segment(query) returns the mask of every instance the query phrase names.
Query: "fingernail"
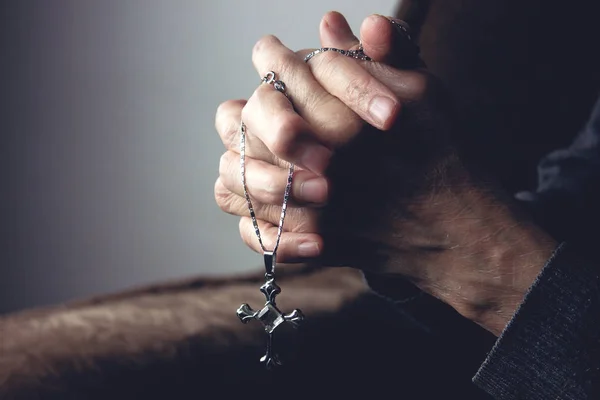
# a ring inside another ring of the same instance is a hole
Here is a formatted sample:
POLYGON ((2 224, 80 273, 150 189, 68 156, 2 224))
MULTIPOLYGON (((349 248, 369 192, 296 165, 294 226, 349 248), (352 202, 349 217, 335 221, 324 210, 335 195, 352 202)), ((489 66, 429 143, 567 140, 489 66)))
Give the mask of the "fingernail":
POLYGON ((327 148, 321 145, 316 144, 308 145, 300 152, 300 156, 297 162, 300 166, 309 170, 310 171, 320 175, 324 173, 329 163, 329 160, 331 156, 331 151, 327 148))
POLYGON ((301 257, 315 257, 319 255, 320 253, 320 249, 318 243, 314 242, 306 242, 298 245, 298 255, 301 257))
POLYGON ((299 196, 300 200, 311 203, 318 204, 324 204, 327 199, 327 183, 326 179, 322 178, 314 178, 306 181, 301 184, 299 196))
POLYGON ((391 99, 383 96, 379 96, 374 98, 371 102, 369 109, 370 114, 374 120, 384 126, 386 122, 392 115, 397 104, 391 99))

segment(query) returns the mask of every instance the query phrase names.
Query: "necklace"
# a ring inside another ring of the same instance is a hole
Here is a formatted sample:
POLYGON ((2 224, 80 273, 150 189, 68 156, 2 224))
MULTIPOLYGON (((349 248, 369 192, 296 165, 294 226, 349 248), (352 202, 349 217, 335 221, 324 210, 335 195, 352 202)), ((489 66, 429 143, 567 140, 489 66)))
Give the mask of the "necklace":
MULTIPOLYGON (((246 125, 241 121, 240 128, 240 163, 242 184, 251 219, 261 248, 263 252, 265 271, 265 283, 259 288, 266 298, 266 303, 260 311, 254 311, 246 302, 237 309, 237 315, 244 324, 253 319, 262 323, 268 336, 266 353, 260 360, 268 369, 282 364, 273 348, 273 334, 275 329, 286 321, 297 328, 304 319, 302 312, 297 309, 287 315, 278 309, 276 302, 276 296, 282 291, 276 283, 275 278, 276 256, 282 233, 294 172, 294 163, 290 164, 288 171, 288 176, 283 198, 283 202, 276 240, 272 250, 267 250, 263 243, 252 202, 247 189, 245 171, 246 125)), ((271 71, 262 79, 261 83, 273 84, 275 89, 285 94, 285 83, 275 79, 275 73, 271 71)))
MULTIPOLYGON (((293 180, 294 170, 294 163, 290 164, 288 171, 287 183, 285 188, 281 213, 276 240, 272 250, 266 249, 263 243, 252 202, 247 189, 245 171, 245 157, 247 128, 242 120, 240 124, 240 163, 242 184, 251 219, 263 254, 265 269, 265 283, 260 287, 260 291, 265 295, 266 301, 262 309, 255 311, 246 302, 237 309, 237 315, 244 324, 254 319, 261 322, 268 336, 267 340, 266 353, 260 360, 269 369, 282 364, 273 348, 273 335, 276 328, 286 322, 291 324, 294 328, 298 328, 304 319, 302 312, 298 308, 286 315, 276 306, 276 296, 281 292, 281 288, 276 284, 275 279, 276 256, 283 229, 289 196, 293 180)), ((307 62, 316 55, 328 51, 334 51, 345 56, 366 61, 372 60, 363 52, 362 46, 357 50, 342 50, 334 48, 321 48, 310 53, 303 59, 307 62)), ((287 96, 285 84, 281 81, 276 79, 276 74, 270 70, 260 83, 272 84, 276 90, 287 96)))

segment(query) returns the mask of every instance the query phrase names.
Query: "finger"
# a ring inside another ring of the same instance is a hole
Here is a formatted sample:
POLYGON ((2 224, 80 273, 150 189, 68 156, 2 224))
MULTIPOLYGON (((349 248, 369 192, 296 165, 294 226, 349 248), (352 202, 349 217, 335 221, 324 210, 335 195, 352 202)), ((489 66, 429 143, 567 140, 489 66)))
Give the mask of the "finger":
POLYGON ((270 35, 262 38, 257 42, 253 49, 252 60, 256 69, 262 78, 268 71, 274 71, 279 79, 285 83, 287 93, 296 110, 309 124, 326 133, 328 130, 338 130, 342 123, 354 114, 324 89, 314 77, 302 57, 286 47, 274 36, 270 35), (315 112, 324 108, 327 112, 315 112))
MULTIPOLYGON (((287 168, 282 168, 263 161, 246 157, 245 163, 245 177, 249 195, 258 202, 263 204, 282 205, 283 196, 287 183, 289 171, 287 168)), ((296 171, 293 176, 290 199, 293 204, 320 206, 326 203, 328 195, 328 183, 326 179, 307 171, 296 171)), ((244 189, 241 181, 240 158, 238 153, 228 151, 221 157, 219 166, 220 180, 228 190, 240 196, 244 196, 244 189)))
MULTIPOLYGON (((240 126, 242 111, 247 102, 246 100, 229 100, 219 105, 217 109, 215 120, 215 127, 226 149, 238 153, 240 152, 240 126)), ((247 157, 265 161, 282 167, 286 167, 290 164, 271 153, 265 144, 249 132, 246 132, 246 144, 245 153, 247 157)))
MULTIPOLYGON (((286 263, 297 262, 316 257, 320 255, 323 247, 322 239, 319 235, 312 233, 299 233, 283 232, 280 241, 277 253, 277 262, 286 263)), ((239 225, 240 234, 245 244, 258 253, 263 253, 258 241, 252 221, 249 217, 241 217, 239 225)), ((276 241, 278 228, 276 225, 262 220, 257 220, 262 241, 266 249, 273 249, 276 241)))
MULTIPOLYGON (((423 70, 404 69, 400 70, 396 64, 406 62, 406 58, 398 61, 393 58, 402 54, 401 50, 393 39, 400 36, 388 18, 378 15, 372 15, 365 20, 361 28, 362 43, 366 53, 376 60, 391 57, 392 64, 377 62, 365 62, 360 65, 385 86, 389 88, 401 100, 413 101, 420 100, 427 91, 426 87, 431 81, 423 70)), ((344 17, 336 13, 329 13, 323 18, 328 20, 332 14, 336 24, 343 24, 339 19, 344 17)), ((327 32, 328 27, 322 24, 321 31, 322 41, 325 34, 332 38, 336 33, 327 32)), ((312 51, 307 49, 299 52, 302 57, 312 51)), ((399 23, 405 24, 402 20, 393 19, 399 23)), ((351 45, 350 49, 358 47, 351 45)), ((318 57, 326 55, 321 53, 318 57)), ((336 47, 334 42, 331 47, 336 47)), ((343 39, 340 39, 340 47, 343 39)), ((352 42, 348 39, 348 45, 352 42)))
MULTIPOLYGON (((383 130, 389 129, 393 124, 400 107, 399 102, 391 91, 367 73, 356 60, 352 59, 333 51, 327 51, 308 61, 313 73, 322 86, 352 109, 366 121, 377 128, 383 130)), ((359 48, 359 41, 353 34, 345 18, 338 12, 329 12, 323 17, 320 27, 321 44, 325 47, 330 47, 347 50, 359 48)))
POLYGON ((254 93, 242 111, 242 117, 247 127, 247 131, 258 138, 276 156, 284 160, 297 164, 301 167, 319 175, 325 172, 332 154, 328 147, 316 140, 314 131, 307 121, 295 112, 291 104, 286 97, 267 84, 262 84, 254 93))
POLYGON ((379 15, 371 15, 364 20, 361 26, 360 32, 361 40, 364 52, 368 55, 375 61, 382 62, 390 66, 398 68, 414 68, 418 66, 422 66, 422 62, 419 57, 419 48, 412 40, 410 33, 410 27, 404 21, 379 15), (392 20, 394 24, 390 23, 392 20))
MULTIPOLYGON (((317 209, 306 207, 288 207, 286 215, 284 229, 289 232, 298 233, 313 233, 318 231, 318 213, 317 209)), ((248 206, 245 198, 234 193, 227 189, 219 177, 215 184, 214 192, 216 201, 221 210, 232 215, 241 216, 250 216, 248 206)), ((271 204, 264 204, 252 199, 253 207, 256 218, 278 225, 281 214, 281 204, 277 205, 271 204)), ((281 203, 283 200, 283 194, 281 199, 281 203)))
MULTIPOLYGON (((299 55, 287 48, 275 36, 265 36, 255 45, 253 53, 253 62, 257 70, 262 76, 269 71, 275 71, 277 78, 285 83, 289 100, 293 103, 293 108, 306 122, 306 126, 311 127, 310 135, 305 132, 304 138, 313 137, 320 143, 326 145, 339 144, 339 139, 345 137, 349 132, 355 134, 362 128, 362 123, 359 117, 341 101, 322 87, 313 75, 310 69, 299 55)), ((262 123, 262 128, 257 130, 255 125, 253 132, 261 137, 272 137, 279 132, 274 132, 270 129, 270 125, 273 120, 262 118, 280 114, 279 111, 285 108, 281 102, 277 107, 277 99, 268 107, 263 107, 263 115, 256 119, 262 123)), ((275 154, 289 161, 295 162, 316 173, 321 173, 318 169, 302 164, 302 160, 294 160, 291 155, 300 156, 307 152, 301 153, 292 148, 296 143, 292 141, 288 143, 289 154, 279 154, 270 147, 268 142, 264 142, 275 154)), ((271 85, 261 85, 253 97, 258 97, 262 94, 268 94, 264 87, 271 88, 271 92, 276 92, 279 101, 287 99, 279 93, 275 91, 271 85)), ((326 164, 328 160, 321 160, 319 165, 326 164)), ((328 153, 323 151, 319 155, 323 157, 328 153)), ((246 123, 246 114, 242 115, 246 123)), ((246 106, 251 107, 251 100, 246 106)), ((260 112, 261 107, 255 107, 260 112)), ((290 122, 289 117, 285 123, 290 122)))
POLYGON ((343 15, 338 12, 333 11, 326 14, 321 21, 320 28, 321 47, 332 47, 346 50, 357 49, 360 43, 358 38, 353 33, 347 21, 343 15))
MULTIPOLYGON (((312 58, 308 63, 315 77, 325 89, 340 100, 367 122, 380 130, 386 130, 391 128, 400 110, 400 102, 394 93, 364 68, 362 64, 370 64, 370 62, 361 63, 356 60, 333 51, 326 51, 312 58)), ((347 141, 349 137, 343 137, 347 141)))
POLYGON ((373 61, 382 62, 395 67, 405 67, 418 61, 418 48, 410 36, 410 28, 407 23, 399 19, 374 14, 366 18, 361 25, 361 41, 355 36, 343 15, 337 12, 329 12, 322 18, 320 29, 321 43, 322 47, 332 47, 347 50, 356 50, 361 43, 364 51, 373 61), (400 29, 397 25, 403 26, 404 30, 400 29))
POLYGON ((406 102, 413 102, 421 100, 426 97, 432 95, 430 90, 435 88, 432 84, 436 81, 431 76, 422 69, 406 70, 402 69, 400 70, 382 63, 370 62, 372 63, 364 63, 363 67, 372 75, 376 77, 381 82, 392 90, 401 101, 406 102))

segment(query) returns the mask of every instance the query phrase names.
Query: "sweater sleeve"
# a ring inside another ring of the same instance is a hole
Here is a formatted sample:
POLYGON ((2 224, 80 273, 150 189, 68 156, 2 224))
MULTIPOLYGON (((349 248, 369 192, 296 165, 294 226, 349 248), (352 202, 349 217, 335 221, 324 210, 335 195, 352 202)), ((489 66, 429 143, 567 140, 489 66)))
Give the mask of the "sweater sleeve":
POLYGON ((549 399, 600 399, 600 275, 597 263, 585 256, 575 247, 563 243, 559 246, 530 289, 522 303, 473 379, 475 384, 499 400, 526 399, 534 400, 549 399))

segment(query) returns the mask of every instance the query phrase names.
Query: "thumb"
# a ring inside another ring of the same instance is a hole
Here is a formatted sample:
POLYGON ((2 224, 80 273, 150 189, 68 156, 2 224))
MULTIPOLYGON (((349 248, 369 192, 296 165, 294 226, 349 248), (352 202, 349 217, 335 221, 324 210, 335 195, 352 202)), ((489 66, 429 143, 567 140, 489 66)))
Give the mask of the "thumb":
POLYGON ((375 14, 368 17, 363 21, 360 31, 362 45, 365 53, 375 61, 381 62, 396 68, 409 69, 424 66, 419 56, 419 48, 412 40, 410 33, 410 29, 406 23, 400 20, 375 14))

